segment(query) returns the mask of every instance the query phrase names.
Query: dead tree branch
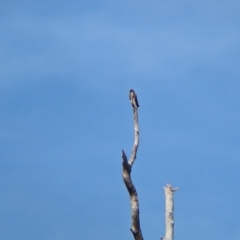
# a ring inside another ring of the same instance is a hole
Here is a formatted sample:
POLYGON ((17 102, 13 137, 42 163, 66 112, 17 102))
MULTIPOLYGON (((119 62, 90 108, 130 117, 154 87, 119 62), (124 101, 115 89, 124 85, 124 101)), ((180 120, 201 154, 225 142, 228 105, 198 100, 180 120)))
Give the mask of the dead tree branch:
MULTIPOLYGON (((131 210, 132 218, 132 222, 131 231, 133 235, 135 240, 143 240, 143 238, 140 226, 139 207, 138 197, 136 189, 131 179, 131 171, 134 163, 136 159, 139 142, 139 132, 138 115, 138 111, 139 105, 136 93, 132 88, 129 93, 129 99, 131 103, 133 109, 134 131, 134 142, 131 155, 129 161, 124 151, 122 149, 122 157, 123 163, 122 161, 123 173, 122 171, 123 180, 128 191, 130 196, 131 210)), ((164 188, 165 193, 166 207, 166 211, 165 215, 166 219, 166 228, 165 237, 161 240, 173 240, 174 232, 174 209, 173 194, 178 188, 173 189, 169 183, 164 188)))
POLYGON ((123 178, 123 180, 129 193, 130 197, 132 220, 132 224, 131 229, 130 229, 133 235, 135 240, 143 240, 143 238, 140 226, 139 209, 139 205, 137 192, 135 187, 131 179, 131 170, 135 160, 136 159, 137 151, 139 143, 139 135, 138 114, 138 108, 139 106, 137 96, 133 89, 131 89, 129 93, 129 98, 133 108, 134 128, 134 142, 130 159, 128 160, 126 155, 124 151, 122 149, 122 155, 123 163, 122 161, 123 170, 122 174, 123 178))
POLYGON ((165 193, 166 209, 165 216, 166 224, 166 228, 165 237, 162 239, 165 240, 173 240, 174 234, 174 202, 173 193, 179 188, 172 188, 170 184, 167 184, 164 188, 165 193))

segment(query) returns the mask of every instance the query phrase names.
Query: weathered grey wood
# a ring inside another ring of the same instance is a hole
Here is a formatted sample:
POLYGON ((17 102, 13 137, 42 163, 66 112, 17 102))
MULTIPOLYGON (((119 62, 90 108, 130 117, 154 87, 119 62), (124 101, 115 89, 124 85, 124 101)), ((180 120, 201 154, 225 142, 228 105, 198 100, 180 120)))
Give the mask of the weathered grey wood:
POLYGON ((134 99, 130 99, 133 108, 134 128, 134 142, 130 159, 128 160, 126 155, 124 151, 122 149, 122 155, 123 163, 122 161, 123 170, 122 174, 123 178, 123 180, 128 191, 130 196, 131 209, 132 219, 132 224, 131 229, 130 229, 133 235, 135 240, 143 240, 143 238, 140 226, 139 209, 139 205, 137 192, 135 187, 131 179, 131 170, 133 166, 135 159, 136 159, 137 151, 139 143, 139 135, 138 114, 138 109, 139 105, 132 101, 137 101, 134 99))
POLYGON ((138 115, 138 109, 133 107, 134 124, 134 142, 132 150, 132 152, 129 162, 130 165, 132 166, 136 158, 139 142, 139 132, 138 115))
POLYGON ((164 187, 165 195, 165 205, 166 203, 165 215, 166 227, 165 236, 163 240, 173 240, 174 234, 174 202, 173 193, 179 188, 172 188, 170 184, 168 184, 164 187))
MULTIPOLYGON (((133 235, 135 240, 143 240, 143 238, 140 226, 139 205, 137 192, 135 187, 131 179, 131 171, 134 163, 136 159, 139 142, 139 133, 138 114, 138 110, 139 106, 137 96, 133 89, 131 89, 129 94, 129 98, 133 109, 134 131, 134 142, 131 155, 129 161, 124 151, 122 149, 122 157, 123 163, 122 161, 123 173, 122 171, 123 180, 128 191, 130 196, 131 210, 132 220, 131 231, 133 235)), ((174 209, 173 194, 178 188, 173 189, 168 183, 164 188, 165 193, 166 207, 166 211, 165 215, 166 219, 166 228, 165 237, 161 240, 173 240, 174 232, 174 209)))

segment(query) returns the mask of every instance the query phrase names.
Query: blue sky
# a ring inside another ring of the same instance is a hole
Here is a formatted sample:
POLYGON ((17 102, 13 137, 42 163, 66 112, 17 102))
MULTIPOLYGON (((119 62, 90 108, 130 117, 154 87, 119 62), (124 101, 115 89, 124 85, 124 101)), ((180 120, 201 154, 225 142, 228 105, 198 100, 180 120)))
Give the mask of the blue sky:
POLYGON ((239 1, 122 1, 0 1, 0 153, 0 187, 1 191, 0 220, 0 238, 8 240, 44 240, 107 239, 132 239, 130 228, 130 207, 129 198, 121 177, 121 148, 130 154, 133 141, 132 111, 128 98, 128 90, 133 87, 138 94, 139 102, 140 145, 132 176, 139 195, 142 231, 145 239, 158 239, 164 235, 164 184, 169 183, 180 188, 175 194, 175 239, 199 239, 240 240, 239 218, 240 206, 239 170, 240 142, 240 70, 240 27, 239 1))

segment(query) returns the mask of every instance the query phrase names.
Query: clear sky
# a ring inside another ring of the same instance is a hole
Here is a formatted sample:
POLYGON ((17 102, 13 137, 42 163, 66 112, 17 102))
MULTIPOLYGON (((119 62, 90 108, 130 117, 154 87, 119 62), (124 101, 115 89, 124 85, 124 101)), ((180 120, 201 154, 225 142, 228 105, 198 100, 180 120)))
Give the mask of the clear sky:
POLYGON ((109 1, 67 1, 63 0, 19 1, 1 1, 0 2, 0 200, 0 240, 109 240, 133 239, 130 230, 130 208, 129 197, 121 178, 121 149, 130 155, 133 141, 133 130, 132 111, 128 98, 128 90, 134 87, 139 99, 140 145, 132 176, 139 195, 142 231, 145 239, 159 239, 165 232, 164 211, 164 185, 168 183, 180 188, 175 194, 175 239, 194 240, 210 239, 240 240, 240 159, 240 4, 239 0, 153 1, 109 1))

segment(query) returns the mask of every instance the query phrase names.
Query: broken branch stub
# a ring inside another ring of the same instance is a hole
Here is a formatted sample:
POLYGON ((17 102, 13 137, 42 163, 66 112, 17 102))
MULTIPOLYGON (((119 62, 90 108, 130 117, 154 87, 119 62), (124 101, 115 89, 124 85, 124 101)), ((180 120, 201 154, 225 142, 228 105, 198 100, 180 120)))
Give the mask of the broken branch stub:
POLYGON ((179 188, 172 188, 170 184, 168 184, 164 187, 165 195, 165 202, 166 206, 165 211, 165 218, 166 224, 165 237, 162 239, 165 240, 173 240, 174 234, 174 202, 173 193, 179 188))

